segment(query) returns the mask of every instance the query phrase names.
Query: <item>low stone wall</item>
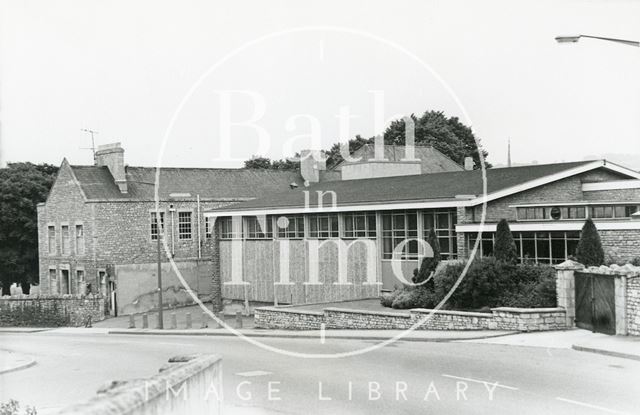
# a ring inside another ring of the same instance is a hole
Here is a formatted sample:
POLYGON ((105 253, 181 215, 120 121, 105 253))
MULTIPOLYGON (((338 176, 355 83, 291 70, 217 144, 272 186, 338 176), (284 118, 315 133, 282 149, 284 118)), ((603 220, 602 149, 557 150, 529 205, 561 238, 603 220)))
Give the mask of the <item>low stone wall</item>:
POLYGON ((129 415, 200 414, 221 414, 223 405, 222 396, 222 362, 220 357, 213 355, 204 355, 200 356, 178 356, 169 360, 169 364, 160 369, 160 373, 147 379, 138 379, 130 381, 114 381, 109 386, 98 391, 97 396, 87 402, 74 405, 60 411, 59 415, 97 415, 101 414, 120 415, 129 415))
POLYGON ((466 312, 442 310, 414 309, 403 312, 382 312, 335 308, 326 308, 322 312, 302 310, 288 306, 255 308, 255 325, 259 328, 299 330, 318 330, 323 323, 327 329, 408 329, 418 324, 417 329, 428 330, 498 330, 531 331, 560 330, 566 328, 565 310, 561 308, 527 309, 509 308, 495 308, 489 313, 466 312))
POLYGON ((45 327, 78 326, 84 325, 90 316, 93 322, 103 320, 105 316, 105 301, 102 296, 94 295, 83 296, 75 295, 64 295, 30 296, 25 295, 11 297, 7 296, 0 298, 0 327, 45 327))

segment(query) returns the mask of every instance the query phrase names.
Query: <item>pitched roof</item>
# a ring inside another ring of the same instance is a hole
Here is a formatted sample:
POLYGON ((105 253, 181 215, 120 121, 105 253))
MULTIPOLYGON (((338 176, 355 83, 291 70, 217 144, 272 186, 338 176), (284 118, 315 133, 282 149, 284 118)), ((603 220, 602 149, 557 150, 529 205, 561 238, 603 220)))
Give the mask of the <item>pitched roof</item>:
MULTIPOLYGON (((299 172, 249 169, 184 168, 160 168, 159 190, 160 198, 167 198, 172 193, 189 193, 194 197, 199 194, 202 199, 215 199, 219 200, 256 198, 286 189, 292 181, 299 184, 303 182, 299 172)), ((121 193, 107 167, 103 166, 71 166, 73 171, 87 199, 142 200, 150 201, 154 200, 156 168, 147 167, 133 167, 127 166, 126 173, 128 188, 128 193, 121 193)))
MULTIPOLYGON (((308 192, 309 206, 318 206, 318 192, 336 192, 338 206, 369 205, 398 202, 458 201, 473 197, 477 197, 483 194, 482 170, 473 170, 415 175, 326 182, 314 184, 308 187, 269 194, 264 197, 236 204, 225 208, 213 209, 215 211, 235 211, 301 208, 305 208, 305 191, 308 192)), ((587 169, 602 167, 607 163, 603 161, 581 161, 573 162, 486 169, 487 195, 495 193, 551 176, 583 167, 587 169)), ((325 205, 329 203, 330 198, 325 195, 324 200, 325 205)))
MULTIPOLYGON (((422 173, 433 173, 451 171, 462 171, 463 167, 432 146, 424 145, 414 145, 414 157, 420 160, 422 167, 422 173)), ((404 145, 400 146, 392 145, 384 145, 384 159, 391 161, 399 161, 406 157, 406 149, 404 145)), ((375 145, 365 144, 352 153, 352 158, 359 159, 358 163, 375 159, 375 145)), ((347 161, 341 161, 330 169, 339 171, 343 165, 353 164, 347 161)))

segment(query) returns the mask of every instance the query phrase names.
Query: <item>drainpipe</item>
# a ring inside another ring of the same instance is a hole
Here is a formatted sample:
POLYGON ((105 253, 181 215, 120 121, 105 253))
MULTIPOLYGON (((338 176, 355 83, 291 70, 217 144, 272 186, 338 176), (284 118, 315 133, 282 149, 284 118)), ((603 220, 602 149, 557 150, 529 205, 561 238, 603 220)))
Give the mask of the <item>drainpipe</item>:
POLYGON ((201 217, 200 202, 200 198, 199 193, 196 197, 197 201, 197 216, 198 238, 198 258, 201 259, 202 255, 201 256, 202 250, 201 229, 201 217))
POLYGON ((175 234, 174 217, 175 211, 176 211, 173 205, 174 204, 171 204, 169 210, 171 214, 171 253, 173 258, 175 255, 175 234))

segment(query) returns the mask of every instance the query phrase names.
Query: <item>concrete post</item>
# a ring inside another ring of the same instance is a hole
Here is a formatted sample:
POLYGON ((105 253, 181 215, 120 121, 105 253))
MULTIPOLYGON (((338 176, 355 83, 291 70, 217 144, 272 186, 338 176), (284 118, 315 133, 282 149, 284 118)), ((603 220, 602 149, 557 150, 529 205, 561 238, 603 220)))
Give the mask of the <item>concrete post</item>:
POLYGON ((563 307, 566 311, 566 320, 565 322, 566 328, 573 328, 575 324, 575 281, 574 272, 585 269, 583 265, 574 261, 568 260, 555 267, 556 273, 556 277, 557 303, 558 307, 563 307))
POLYGON ((135 328, 135 318, 133 314, 130 314, 129 317, 129 327, 127 328, 131 329, 135 328))
POLYGON ((243 325, 243 322, 242 315, 241 311, 237 311, 236 314, 236 328, 238 329, 242 329, 243 325))
POLYGON ((143 329, 147 329, 149 325, 148 324, 148 316, 145 312, 142 317, 142 327, 143 329))
POLYGON ((616 335, 628 335, 627 326, 627 298, 626 294, 627 288, 627 275, 617 275, 614 281, 615 295, 614 293, 616 329, 616 335))
POLYGON ((172 312, 171 315, 171 329, 177 329, 177 317, 175 312, 172 312))
POLYGON ((203 329, 208 327, 208 322, 207 324, 208 318, 208 316, 206 312, 202 312, 201 324, 200 328, 203 329))
POLYGON ((186 329, 191 329, 192 327, 192 320, 191 313, 189 312, 187 313, 186 314, 186 329))

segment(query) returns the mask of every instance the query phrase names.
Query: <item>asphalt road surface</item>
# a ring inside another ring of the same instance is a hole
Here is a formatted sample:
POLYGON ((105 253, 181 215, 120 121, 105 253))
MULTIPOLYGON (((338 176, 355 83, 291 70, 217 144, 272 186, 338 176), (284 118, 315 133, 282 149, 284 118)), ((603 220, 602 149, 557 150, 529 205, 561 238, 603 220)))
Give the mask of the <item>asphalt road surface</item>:
MULTIPOLYGON (((401 414, 435 413, 440 414, 573 414, 640 413, 640 362, 570 350, 469 343, 434 343, 400 342, 361 355, 333 359, 306 359, 268 351, 237 338, 135 335, 76 334, 52 332, 0 335, 0 348, 30 354, 38 360, 36 366, 0 376, 0 401, 4 402, 11 398, 36 406, 41 415, 66 405, 92 397, 98 388, 110 381, 146 377, 154 374, 172 355, 196 353, 216 353, 223 357, 225 413, 292 414, 365 414, 378 413, 401 414)), ((371 341, 342 340, 260 339, 266 344, 291 351, 307 353, 338 353, 361 349, 376 343, 371 341)))

